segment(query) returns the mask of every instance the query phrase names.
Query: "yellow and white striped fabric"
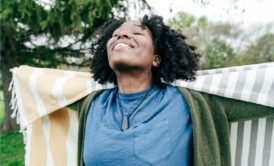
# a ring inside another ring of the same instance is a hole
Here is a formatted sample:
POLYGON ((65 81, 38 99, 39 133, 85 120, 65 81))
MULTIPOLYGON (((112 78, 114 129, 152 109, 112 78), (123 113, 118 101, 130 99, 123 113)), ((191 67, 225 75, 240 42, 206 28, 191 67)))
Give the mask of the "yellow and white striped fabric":
MULTIPOLYGON (((37 166, 64 166, 75 166, 77 157, 78 116, 76 111, 71 110, 67 106, 79 100, 95 90, 110 88, 115 87, 111 84, 103 85, 99 84, 92 79, 90 73, 84 72, 65 71, 61 70, 23 66, 12 69, 13 77, 11 85, 12 95, 12 106, 15 111, 13 115, 17 120, 21 127, 24 137, 26 153, 25 158, 26 165, 37 166)), ((180 80, 175 81, 173 85, 185 87, 199 91, 235 99, 269 106, 274 108, 274 75, 274 63, 266 63, 264 64, 243 66, 219 69, 199 71, 196 80, 192 82, 188 82, 180 80)), ((269 118, 263 118, 257 120, 235 123, 231 123, 231 141, 232 161, 233 165, 254 166, 260 165, 269 166, 274 165, 274 126, 273 119, 269 118)))

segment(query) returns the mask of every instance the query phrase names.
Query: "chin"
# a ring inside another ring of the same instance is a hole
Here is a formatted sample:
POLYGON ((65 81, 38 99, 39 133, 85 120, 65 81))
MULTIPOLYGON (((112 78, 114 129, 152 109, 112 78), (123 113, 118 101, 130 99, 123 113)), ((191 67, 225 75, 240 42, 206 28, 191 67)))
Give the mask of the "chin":
POLYGON ((124 63, 120 62, 121 63, 115 63, 111 65, 110 65, 112 70, 115 71, 124 72, 128 72, 136 70, 140 70, 141 68, 141 67, 137 65, 133 65, 128 63, 124 63))

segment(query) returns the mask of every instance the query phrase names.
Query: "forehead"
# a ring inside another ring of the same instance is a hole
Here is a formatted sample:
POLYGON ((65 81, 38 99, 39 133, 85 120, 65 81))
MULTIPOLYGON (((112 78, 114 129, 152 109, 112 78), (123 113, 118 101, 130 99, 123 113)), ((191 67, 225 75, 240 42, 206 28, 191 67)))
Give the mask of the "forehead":
POLYGON ((145 30, 149 32, 151 31, 144 25, 139 21, 133 20, 128 21, 124 22, 121 26, 116 29, 116 30, 121 29, 136 29, 134 28, 139 29, 145 30))
POLYGON ((143 27, 140 21, 134 20, 128 20, 130 21, 126 21, 119 27, 129 27, 127 26, 134 27, 143 27))

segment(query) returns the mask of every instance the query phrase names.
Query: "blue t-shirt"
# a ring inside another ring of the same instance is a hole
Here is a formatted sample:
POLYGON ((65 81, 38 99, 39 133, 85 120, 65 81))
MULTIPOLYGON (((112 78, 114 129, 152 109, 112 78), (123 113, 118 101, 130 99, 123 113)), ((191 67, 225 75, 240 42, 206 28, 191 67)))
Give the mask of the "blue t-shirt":
POLYGON ((87 166, 101 165, 108 166, 121 166, 125 165, 138 166, 154 165, 161 166, 171 166, 175 165, 186 166, 192 165, 193 152, 192 135, 192 123, 189 108, 187 103, 176 87, 169 85, 164 85, 160 86, 154 85, 150 88, 136 93, 128 94, 120 93, 117 88, 106 90, 96 98, 94 100, 90 108, 87 118, 84 142, 84 161, 87 166), (124 115, 135 109, 139 104, 139 106, 133 114, 129 118, 129 128, 125 131, 121 131, 122 123, 122 111, 124 115), (140 105, 141 100, 145 100, 140 105))

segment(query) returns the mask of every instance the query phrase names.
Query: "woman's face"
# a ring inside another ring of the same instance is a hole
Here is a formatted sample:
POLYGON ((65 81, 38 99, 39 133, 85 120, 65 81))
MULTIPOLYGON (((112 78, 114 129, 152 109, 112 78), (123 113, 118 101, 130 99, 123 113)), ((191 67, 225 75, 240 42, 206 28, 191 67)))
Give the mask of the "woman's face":
POLYGON ((142 70, 151 70, 152 65, 156 58, 154 54, 154 50, 152 38, 152 34, 148 28, 141 25, 140 21, 127 21, 114 31, 112 35, 107 44, 107 51, 109 64, 114 72, 119 71, 142 70))

